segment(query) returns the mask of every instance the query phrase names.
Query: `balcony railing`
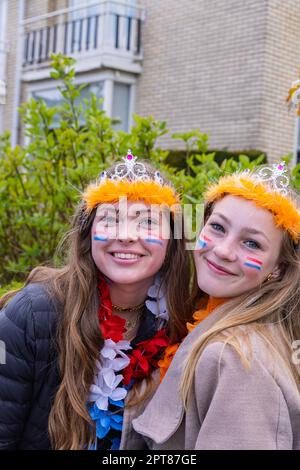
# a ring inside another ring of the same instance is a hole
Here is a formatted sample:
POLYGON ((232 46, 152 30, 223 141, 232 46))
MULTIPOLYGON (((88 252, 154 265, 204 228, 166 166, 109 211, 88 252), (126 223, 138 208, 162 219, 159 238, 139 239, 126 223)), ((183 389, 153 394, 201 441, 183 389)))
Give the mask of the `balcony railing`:
POLYGON ((35 67, 49 61, 51 54, 61 52, 66 55, 73 55, 79 58, 94 54, 108 52, 114 54, 122 54, 133 60, 141 58, 142 48, 142 26, 144 11, 141 7, 133 7, 132 5, 117 1, 101 1, 93 4, 65 9, 36 18, 24 21, 24 43, 23 66, 27 68, 31 66, 35 67))

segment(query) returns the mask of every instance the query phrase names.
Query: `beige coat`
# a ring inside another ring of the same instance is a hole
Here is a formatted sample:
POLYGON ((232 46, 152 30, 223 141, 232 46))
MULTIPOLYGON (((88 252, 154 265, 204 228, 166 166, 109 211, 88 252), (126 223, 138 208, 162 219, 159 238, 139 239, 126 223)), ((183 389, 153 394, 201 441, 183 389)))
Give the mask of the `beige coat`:
POLYGON ((189 409, 185 413, 179 393, 179 387, 185 362, 196 340, 216 322, 219 314, 217 309, 189 334, 180 347, 164 379, 149 404, 141 415, 134 419, 128 416, 124 420, 125 431, 121 448, 130 449, 140 449, 147 444, 152 450, 210 449, 300 449, 300 396, 293 382, 289 377, 284 367, 279 365, 265 348, 264 344, 257 334, 251 333, 251 341, 253 352, 250 368, 246 370, 242 364, 238 355, 232 346, 217 342, 208 345, 200 357, 196 368, 194 388, 189 409))

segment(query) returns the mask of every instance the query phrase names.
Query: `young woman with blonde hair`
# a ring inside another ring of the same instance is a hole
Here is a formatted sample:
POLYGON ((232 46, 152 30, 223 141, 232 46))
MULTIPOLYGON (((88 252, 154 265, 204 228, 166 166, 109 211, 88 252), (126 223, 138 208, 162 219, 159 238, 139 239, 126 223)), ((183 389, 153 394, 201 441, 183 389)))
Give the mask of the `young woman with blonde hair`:
POLYGON ((300 328, 300 217, 298 197, 288 186, 288 176, 284 164, 259 168, 254 172, 242 172, 223 177, 215 184, 211 185, 205 195, 206 205, 203 228, 198 239, 194 257, 197 272, 199 309, 194 315, 194 323, 187 325, 190 332, 182 343, 167 350, 162 365, 166 374, 161 384, 142 415, 133 421, 134 429, 141 434, 152 449, 300 449, 300 359, 299 350, 300 328))
POLYGON ((0 365, 0 449, 124 449, 129 445, 138 448, 141 444, 138 439, 131 438, 131 419, 142 410, 155 385, 157 362, 169 341, 179 340, 185 333, 184 324, 192 311, 188 304, 190 267, 183 240, 174 238, 174 212, 179 203, 179 195, 152 165, 139 162, 130 152, 123 160, 102 174, 97 182, 88 186, 75 215, 73 226, 68 238, 69 247, 66 265, 59 269, 40 267, 33 270, 22 290, 4 296, 0 303, 0 338, 6 345, 6 363, 0 365))

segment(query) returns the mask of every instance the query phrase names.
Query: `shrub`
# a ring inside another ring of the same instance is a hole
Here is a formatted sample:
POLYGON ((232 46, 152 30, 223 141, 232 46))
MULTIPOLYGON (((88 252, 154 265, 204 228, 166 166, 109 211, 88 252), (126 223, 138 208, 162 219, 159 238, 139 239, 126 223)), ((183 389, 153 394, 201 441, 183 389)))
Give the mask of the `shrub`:
POLYGON ((23 283, 22 282, 18 282, 14 281, 9 284, 5 285, 1 287, 0 288, 0 297, 9 292, 10 291, 21 289, 23 287, 23 283))
MULTIPOLYGON (((202 153, 214 154, 214 160, 220 165, 223 161, 231 158, 234 160, 239 161, 239 156, 244 155, 248 157, 250 161, 255 160, 262 155, 264 156, 263 163, 267 163, 267 156, 263 151, 249 149, 251 150, 232 151, 225 149, 221 150, 207 149, 207 151, 202 153)), ((187 169, 186 156, 186 150, 173 150, 172 148, 169 152, 166 162, 178 169, 187 169)))

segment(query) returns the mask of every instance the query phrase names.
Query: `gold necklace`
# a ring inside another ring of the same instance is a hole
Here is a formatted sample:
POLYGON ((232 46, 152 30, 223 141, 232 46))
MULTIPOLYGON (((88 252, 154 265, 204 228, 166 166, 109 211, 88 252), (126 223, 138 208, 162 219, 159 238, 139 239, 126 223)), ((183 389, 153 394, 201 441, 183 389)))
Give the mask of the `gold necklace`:
POLYGON ((131 341, 136 335, 136 329, 138 326, 141 318, 141 314, 139 314, 134 318, 136 319, 126 319, 125 326, 125 330, 126 330, 124 334, 124 339, 131 341), (132 333, 134 333, 134 336, 132 336, 132 333))
POLYGON ((145 302, 142 303, 136 306, 130 307, 122 307, 112 304, 112 308, 117 311, 122 312, 128 312, 140 310, 144 305, 145 302))
POLYGON ((128 334, 129 331, 134 329, 140 320, 140 315, 139 315, 134 319, 126 319, 125 327, 128 334))

